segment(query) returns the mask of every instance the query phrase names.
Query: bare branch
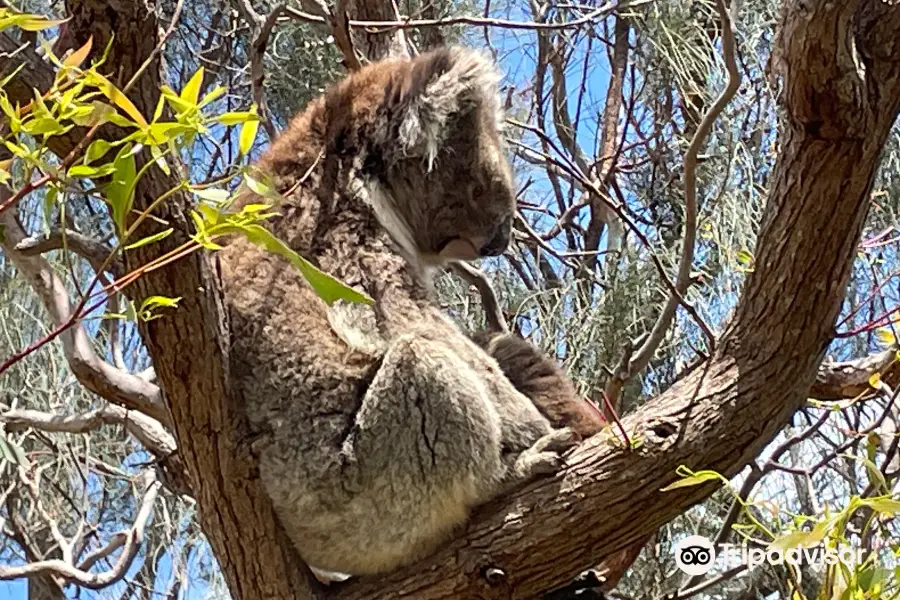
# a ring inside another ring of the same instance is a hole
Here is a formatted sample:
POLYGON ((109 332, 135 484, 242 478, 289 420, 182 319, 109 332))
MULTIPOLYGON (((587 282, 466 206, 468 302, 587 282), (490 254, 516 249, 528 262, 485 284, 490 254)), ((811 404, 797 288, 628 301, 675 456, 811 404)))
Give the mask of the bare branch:
MULTIPOLYGON (((159 387, 137 376, 120 370, 105 361, 98 356, 86 331, 78 324, 64 331, 59 337, 62 341, 65 356, 76 378, 88 389, 110 401, 132 410, 143 412, 163 424, 169 424, 169 416, 159 387)), ((40 297, 54 325, 59 326, 71 318, 72 308, 68 292, 63 282, 44 258, 40 256, 27 256, 15 248, 26 239, 26 235, 11 209, 0 215, 0 222, 4 226, 5 234, 0 246, 40 297)), ((0 187, 0 202, 10 197, 10 191, 5 187, 0 187)))
POLYGON ((235 0, 234 4, 248 23, 252 32, 250 43, 250 71, 252 95, 254 101, 257 106, 262 124, 271 142, 276 138, 278 133, 273 120, 265 98, 264 87, 265 74, 263 61, 269 38, 276 23, 285 6, 283 2, 275 5, 269 14, 263 17, 254 10, 249 0, 235 0))
POLYGON ((480 293, 484 310, 490 331, 504 333, 509 330, 495 292, 490 282, 482 271, 466 263, 452 263, 452 270, 468 283, 474 286, 480 293))
POLYGON ((175 439, 159 422, 144 414, 136 411, 130 411, 118 405, 109 405, 105 407, 74 415, 61 415, 29 409, 13 409, 0 414, 0 422, 5 422, 7 431, 14 431, 31 428, 49 432, 72 433, 86 433, 106 424, 121 425, 157 457, 163 459, 174 453, 176 449, 175 439))
MULTIPOLYGON (((145 527, 152 513, 153 507, 161 486, 160 482, 156 480, 152 470, 148 470, 145 476, 146 490, 133 526, 129 530, 114 535, 107 546, 106 556, 111 553, 119 546, 123 546, 122 552, 113 567, 101 573, 92 573, 64 560, 55 559, 35 562, 19 566, 0 566, 0 580, 6 580, 50 574, 58 576, 72 583, 91 589, 99 589, 121 580, 131 566, 144 539, 145 527), (121 545, 117 541, 123 534, 125 539, 121 545)), ((82 565, 93 566, 87 560, 82 565)))
MULTIPOLYGON (((366 29, 369 34, 392 32, 398 30, 417 28, 442 27, 457 25, 467 25, 508 29, 533 30, 560 30, 578 27, 601 20, 614 12, 647 4, 654 0, 633 0, 629 1, 611 1, 581 17, 567 22, 528 22, 470 16, 441 19, 419 19, 403 18, 393 21, 347 20, 348 26, 366 29)), ((327 24, 326 19, 319 15, 300 11, 287 6, 285 11, 291 18, 305 22, 327 24)))
MULTIPOLYGON (((33 236, 23 239, 14 248, 25 256, 36 256, 47 252, 66 248, 86 259, 95 271, 99 271, 113 249, 101 241, 76 231, 67 229, 53 231, 43 236, 33 236)), ((119 277, 124 272, 121 260, 114 260, 108 265, 108 269, 115 277, 119 277)))
MULTIPOLYGON (((728 74, 726 87, 703 118, 684 157, 684 178, 685 212, 684 235, 679 266, 674 289, 658 317, 647 340, 634 354, 629 364, 629 378, 646 368, 665 336, 674 318, 677 308, 681 302, 679 295, 683 296, 691 283, 691 278, 697 223, 696 175, 697 157, 716 120, 734 96, 740 84, 740 74, 737 67, 735 52, 735 39, 729 12, 723 0, 716 0, 722 26, 722 48, 728 74)), ((610 396, 611 400, 615 403, 615 398, 610 396)))

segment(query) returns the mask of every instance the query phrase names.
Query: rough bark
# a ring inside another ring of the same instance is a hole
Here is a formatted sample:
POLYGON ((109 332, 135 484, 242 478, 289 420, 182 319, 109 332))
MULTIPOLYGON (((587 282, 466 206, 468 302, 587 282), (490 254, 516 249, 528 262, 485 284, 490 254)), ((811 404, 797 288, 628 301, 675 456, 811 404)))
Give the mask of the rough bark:
MULTIPOLYGON (((900 106, 900 65, 891 61, 898 53, 900 22, 899 10, 879 0, 786 2, 782 26, 784 99, 788 119, 756 253, 757 261, 731 325, 710 362, 624 421, 627 429, 643 443, 637 450, 626 450, 597 435, 570 455, 567 469, 483 508, 461 535, 432 557, 381 579, 364 579, 331 589, 328 595, 340 598, 532 598, 571 579, 575 575, 653 531, 711 493, 711 486, 699 486, 663 493, 659 489, 674 480, 678 465, 735 474, 762 449, 805 399, 838 313, 866 211, 878 155, 900 106), (858 69, 850 51, 855 29, 865 70, 858 69)), ((323 597, 325 593, 313 587, 278 525, 249 459, 237 452, 244 426, 229 394, 227 328, 215 269, 206 256, 197 254, 140 280, 135 289, 137 300, 152 293, 183 297, 179 310, 145 326, 142 332, 170 408, 181 455, 200 509, 201 523, 236 600, 323 597)), ((155 23, 148 23, 142 2, 118 1, 115 14, 96 0, 70 3, 71 12, 90 14, 71 23, 95 34, 94 48, 102 48, 112 27, 117 33, 108 64, 121 66, 124 76, 150 54, 155 23)), ((181 232, 126 256, 129 269, 182 241, 189 227, 184 211, 190 199, 178 195, 158 213, 181 232)), ((154 169, 138 191, 135 208, 142 208, 173 184, 154 169)), ((131 99, 148 115, 155 104, 159 70, 152 68, 131 99)), ((55 151, 70 149, 74 134, 61 141, 55 151)), ((41 80, 28 71, 26 85, 41 80)))
MULTIPOLYGON (((251 460, 237 452, 244 422, 229 396, 227 365, 228 332, 217 274, 209 256, 198 253, 139 279, 132 288, 136 303, 151 295, 182 296, 179 311, 144 325, 141 332, 167 400, 178 444, 178 457, 186 470, 192 495, 198 500, 201 526, 212 547, 235 599, 312 597, 308 574, 278 525, 251 460)), ((95 54, 103 51, 113 31, 115 35, 106 63, 115 75, 111 79, 123 86, 153 52, 158 39, 146 32, 157 32, 158 26, 141 1, 121 0, 114 3, 87 0, 67 3, 71 19, 59 48, 79 48, 92 35, 95 54)), ((185 194, 176 194, 153 214, 172 223, 177 232, 161 242, 125 253, 128 272, 186 241, 192 227, 186 211, 192 200, 185 194)), ((53 82, 52 71, 33 52, 24 51, 16 57, 29 63, 6 89, 13 101, 24 103, 33 97, 32 86, 53 82)), ((145 116, 153 115, 161 82, 158 56, 151 61, 129 97, 145 116)), ((136 190, 134 208, 140 211, 179 182, 152 168, 136 190)), ((85 134, 82 129, 51 139, 51 150, 64 157, 85 134)), ((0 34, 0 52, 18 46, 4 34, 0 34)), ((17 65, 9 60, 0 70, 9 71, 17 65)), ((149 229, 136 233, 136 239, 153 232, 149 229)), ((101 133, 115 137, 115 130, 101 133)))

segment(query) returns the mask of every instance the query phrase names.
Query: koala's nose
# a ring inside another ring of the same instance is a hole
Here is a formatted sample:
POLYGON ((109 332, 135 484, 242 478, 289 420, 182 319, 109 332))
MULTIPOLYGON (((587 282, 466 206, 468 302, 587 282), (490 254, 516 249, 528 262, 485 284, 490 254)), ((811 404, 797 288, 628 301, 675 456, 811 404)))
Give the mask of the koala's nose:
POLYGON ((510 216, 497 226, 492 237, 480 250, 481 257, 494 256, 498 256, 504 253, 508 246, 510 241, 513 218, 510 216))

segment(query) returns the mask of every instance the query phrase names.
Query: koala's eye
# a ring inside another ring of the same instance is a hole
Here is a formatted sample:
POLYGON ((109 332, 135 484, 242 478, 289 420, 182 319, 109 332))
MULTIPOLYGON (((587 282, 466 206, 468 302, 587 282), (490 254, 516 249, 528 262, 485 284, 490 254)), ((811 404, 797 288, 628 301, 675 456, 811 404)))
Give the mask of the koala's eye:
POLYGON ((472 197, 477 199, 484 197, 486 193, 485 186, 479 183, 475 183, 471 189, 471 193, 472 197))

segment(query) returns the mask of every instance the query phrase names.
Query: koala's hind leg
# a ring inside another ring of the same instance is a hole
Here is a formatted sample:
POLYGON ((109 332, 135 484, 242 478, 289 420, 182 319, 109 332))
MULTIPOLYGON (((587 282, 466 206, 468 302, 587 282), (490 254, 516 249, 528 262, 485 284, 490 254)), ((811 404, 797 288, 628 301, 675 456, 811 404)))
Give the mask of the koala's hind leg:
POLYGON ((446 343, 409 334, 400 336, 391 342, 356 414, 356 420, 343 445, 339 481, 332 482, 349 498, 349 503, 332 507, 319 523, 311 523, 318 515, 309 511, 305 526, 317 529, 314 536, 299 531, 291 538, 311 541, 300 553, 316 568, 355 574, 371 574, 387 571, 430 553, 467 519, 472 508, 498 494, 506 474, 501 445, 501 424, 481 378, 446 343))

